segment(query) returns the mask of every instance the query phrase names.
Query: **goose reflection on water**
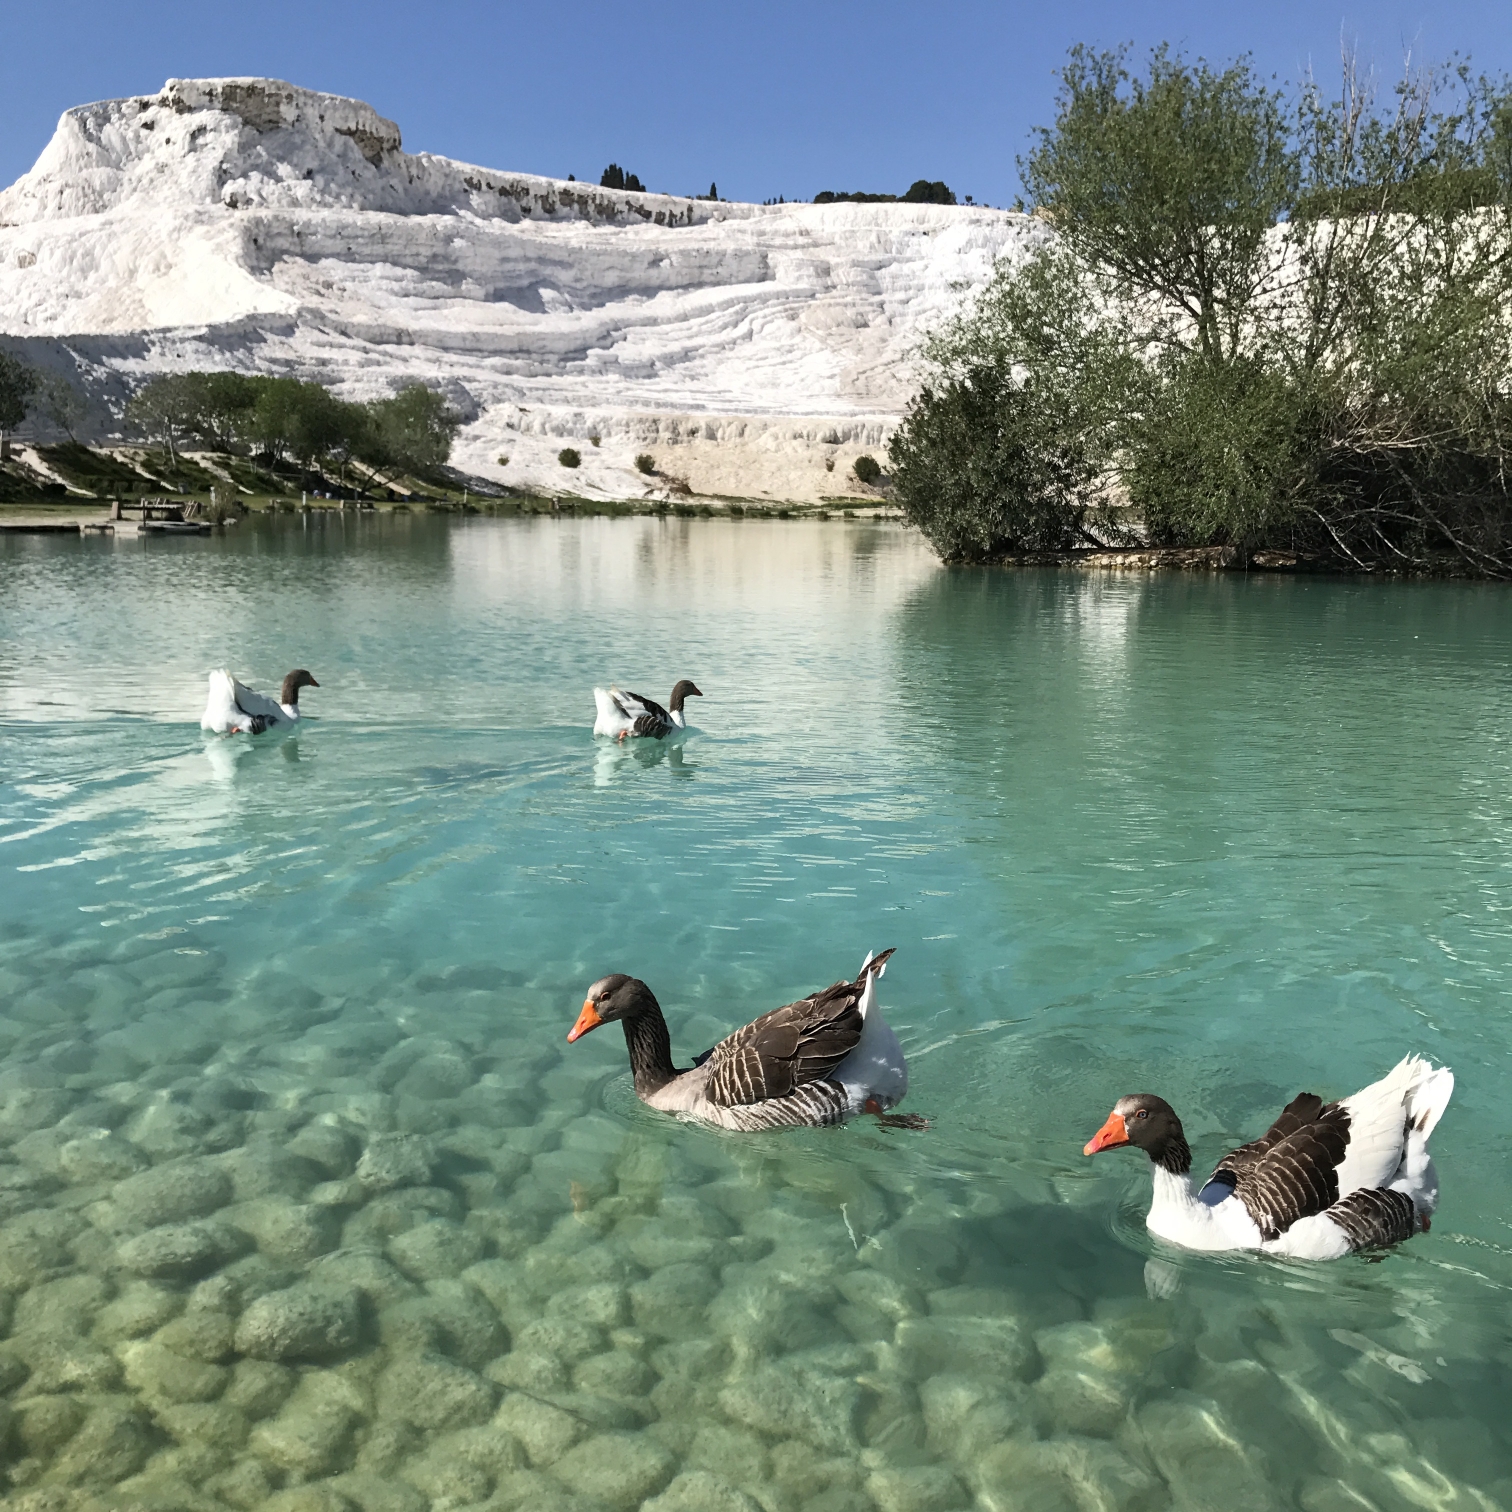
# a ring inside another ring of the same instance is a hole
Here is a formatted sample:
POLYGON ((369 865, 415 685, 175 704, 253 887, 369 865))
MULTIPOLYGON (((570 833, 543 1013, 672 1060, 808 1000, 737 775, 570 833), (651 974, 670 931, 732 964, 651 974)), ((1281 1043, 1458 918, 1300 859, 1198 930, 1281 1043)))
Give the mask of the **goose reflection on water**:
POLYGON ((256 762, 276 750, 284 761, 294 763, 302 761, 298 736, 291 730, 281 734, 276 731, 269 732, 272 738, 257 746, 247 742, 237 743, 218 737, 206 738, 203 748, 213 782, 227 785, 235 781, 242 762, 256 762))
POLYGON ((683 780, 691 780, 699 769, 699 764, 686 758, 684 747, 684 736, 678 732, 662 740, 651 741, 643 740, 607 743, 596 742, 593 777, 595 787, 606 787, 638 770, 666 763, 674 777, 683 780))

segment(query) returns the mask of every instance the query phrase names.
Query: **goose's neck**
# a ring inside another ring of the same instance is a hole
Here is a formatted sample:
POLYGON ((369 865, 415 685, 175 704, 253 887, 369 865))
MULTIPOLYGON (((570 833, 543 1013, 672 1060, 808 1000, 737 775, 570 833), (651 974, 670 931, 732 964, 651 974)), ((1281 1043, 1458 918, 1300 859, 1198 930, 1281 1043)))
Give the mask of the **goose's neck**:
POLYGON ((672 1062, 669 1031, 659 1005, 653 1000, 641 1011, 622 1020, 637 1095, 644 1099, 664 1087, 679 1074, 672 1062))
POLYGON ((1199 1201, 1192 1189, 1189 1173, 1172 1171, 1152 1160, 1151 1166, 1153 1190, 1152 1212, 1207 1211, 1199 1201))

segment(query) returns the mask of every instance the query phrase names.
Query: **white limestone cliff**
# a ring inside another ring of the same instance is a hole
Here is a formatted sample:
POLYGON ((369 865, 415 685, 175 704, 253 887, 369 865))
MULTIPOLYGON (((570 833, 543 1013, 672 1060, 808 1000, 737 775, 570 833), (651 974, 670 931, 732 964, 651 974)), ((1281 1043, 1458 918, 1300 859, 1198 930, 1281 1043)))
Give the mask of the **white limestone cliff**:
POLYGON ((156 371, 224 367, 318 378, 350 398, 376 397, 415 379, 442 389, 467 418, 454 460, 469 471, 515 485, 625 498, 645 491, 632 459, 644 450, 699 492, 795 500, 842 493, 849 464, 861 450, 879 454, 912 388, 911 356, 923 332, 984 281, 998 257, 1019 255, 1042 231, 1017 214, 978 208, 894 204, 757 206, 613 191, 404 152, 398 127, 362 103, 263 79, 170 80, 159 94, 70 109, 33 169, 0 195, 0 333, 42 363, 75 368, 116 412, 131 386, 156 371), (568 475, 555 460, 567 444, 582 452, 583 467, 568 475))

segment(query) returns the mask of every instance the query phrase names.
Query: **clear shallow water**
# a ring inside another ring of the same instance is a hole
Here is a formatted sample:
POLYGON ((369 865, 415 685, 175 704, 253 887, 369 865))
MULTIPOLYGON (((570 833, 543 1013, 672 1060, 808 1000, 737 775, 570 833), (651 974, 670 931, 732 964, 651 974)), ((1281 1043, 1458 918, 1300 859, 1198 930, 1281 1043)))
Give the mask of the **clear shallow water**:
POLYGON ((347 520, 180 541, 0 541, 0 1114, 0 1382, 11 1410, 10 1496, 38 1508, 113 1491, 148 1506, 390 1512, 461 1506, 830 1509, 1480 1508, 1512 1505, 1512 1182, 1506 1104, 1512 855, 1512 599, 1485 586, 944 572, 902 532, 836 524, 347 520), (1121 1092, 1157 1089, 1180 1109, 1200 1163, 1258 1132, 1296 1089, 1349 1093, 1414 1047, 1455 1066, 1460 1085, 1435 1142, 1445 1195, 1432 1232, 1379 1263, 1307 1267, 1181 1256, 1145 1235, 1143 1162, 1078 1153, 1121 1092), (760 1011, 833 980, 895 944, 883 1001, 909 1052, 924 1136, 851 1128, 741 1139, 666 1122, 638 1106, 614 1031, 564 1044, 587 983, 620 968, 652 983, 684 1057, 760 1011), (264 688, 301 663, 321 680, 297 736, 214 742, 196 729, 206 669, 224 662, 264 688), (613 751, 588 737, 593 682, 617 678, 658 697, 685 674, 707 692, 683 746, 613 751), (355 1322, 321 1359, 267 1365, 257 1297, 294 1286, 346 1301, 355 1322), (163 1219, 213 1225, 175 1261, 139 1241, 163 1219))

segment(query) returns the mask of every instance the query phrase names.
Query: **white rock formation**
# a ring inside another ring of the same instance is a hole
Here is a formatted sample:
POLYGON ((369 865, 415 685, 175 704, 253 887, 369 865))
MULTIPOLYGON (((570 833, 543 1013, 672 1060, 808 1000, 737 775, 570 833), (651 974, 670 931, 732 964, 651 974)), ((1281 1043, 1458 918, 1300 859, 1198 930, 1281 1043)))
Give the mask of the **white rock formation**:
POLYGON ((986 278, 996 258, 1019 255, 1041 232, 1019 215, 979 208, 902 205, 756 206, 604 190, 582 184, 487 170, 401 149, 399 129, 363 103, 260 79, 170 80, 158 96, 111 101, 67 111, 36 166, 0 196, 0 331, 42 363, 81 367, 93 390, 116 409, 132 385, 151 372, 224 367, 321 379, 352 399, 378 396, 414 379, 442 389, 468 419, 453 460, 500 483, 633 498, 649 484, 632 466, 641 450, 700 492, 800 500, 856 490, 845 478, 855 454, 880 453, 911 389, 910 358, 922 333, 986 278), (556 460, 567 444, 582 452, 583 467, 568 474, 556 460))

